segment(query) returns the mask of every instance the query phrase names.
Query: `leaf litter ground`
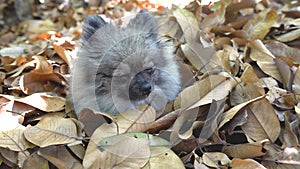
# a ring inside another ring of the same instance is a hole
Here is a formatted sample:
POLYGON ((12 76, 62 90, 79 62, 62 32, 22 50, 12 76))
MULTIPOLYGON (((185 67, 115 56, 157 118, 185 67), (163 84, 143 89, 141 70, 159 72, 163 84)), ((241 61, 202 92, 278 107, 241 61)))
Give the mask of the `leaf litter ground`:
POLYGON ((34 19, 21 19, 21 22, 14 17, 14 12, 19 13, 23 10, 8 11, 11 1, 3 4, 0 38, 1 49, 0 78, 1 88, 0 103, 0 151, 1 167, 16 168, 53 168, 209 168, 300 168, 299 140, 300 136, 300 106, 299 102, 300 84, 300 37, 299 2, 261 1, 244 0, 236 2, 223 1, 208 5, 202 5, 196 1, 191 3, 184 8, 167 9, 162 6, 145 1, 111 1, 96 7, 92 0, 88 5, 76 4, 57 4, 49 2, 40 4, 33 4, 31 14, 34 19), (161 27, 161 38, 174 41, 175 54, 181 66, 182 82, 182 90, 174 101, 167 105, 163 114, 159 115, 149 106, 142 106, 137 110, 130 110, 113 117, 101 112, 85 109, 78 118, 74 115, 68 94, 70 71, 81 33, 82 22, 87 15, 94 13, 102 14, 120 24, 122 23, 121 17, 131 15, 141 8, 153 11, 161 27))

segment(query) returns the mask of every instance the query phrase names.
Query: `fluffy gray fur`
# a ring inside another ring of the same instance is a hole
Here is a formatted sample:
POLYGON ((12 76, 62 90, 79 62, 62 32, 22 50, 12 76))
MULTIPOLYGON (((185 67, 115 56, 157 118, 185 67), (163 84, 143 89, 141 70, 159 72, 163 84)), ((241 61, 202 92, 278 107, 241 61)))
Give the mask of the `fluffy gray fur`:
POLYGON ((162 110, 167 103, 176 97, 180 89, 180 78, 178 66, 174 60, 173 51, 173 46, 171 42, 164 42, 157 37, 157 24, 153 15, 147 11, 140 11, 135 18, 130 21, 126 27, 117 26, 111 23, 105 23, 102 18, 96 15, 91 15, 87 17, 83 27, 83 32, 82 43, 79 49, 72 73, 72 78, 71 91, 74 107, 77 114, 84 108, 89 108, 115 115, 129 109, 136 108, 141 104, 146 103, 151 105, 158 111, 162 110), (138 73, 149 69, 154 71, 148 74, 151 79, 151 93, 146 95, 145 98, 129 99, 130 94, 129 89, 130 82, 138 73))

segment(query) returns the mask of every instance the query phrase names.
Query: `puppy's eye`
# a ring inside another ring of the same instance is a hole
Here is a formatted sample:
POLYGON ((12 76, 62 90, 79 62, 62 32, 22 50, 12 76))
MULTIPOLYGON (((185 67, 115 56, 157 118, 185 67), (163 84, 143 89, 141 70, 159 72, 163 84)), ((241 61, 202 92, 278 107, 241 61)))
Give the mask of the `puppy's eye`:
POLYGON ((155 69, 153 68, 147 68, 143 71, 150 75, 152 75, 154 73, 155 69))

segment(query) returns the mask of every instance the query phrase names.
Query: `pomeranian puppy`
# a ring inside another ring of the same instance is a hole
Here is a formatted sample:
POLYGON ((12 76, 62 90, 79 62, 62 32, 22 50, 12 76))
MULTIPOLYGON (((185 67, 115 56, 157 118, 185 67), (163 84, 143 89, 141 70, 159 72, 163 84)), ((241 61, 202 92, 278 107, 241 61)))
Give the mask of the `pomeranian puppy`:
POLYGON ((72 71, 71 93, 74 107, 77 114, 84 108, 88 108, 108 113, 114 115, 125 111, 129 109, 134 109, 143 104, 150 104, 156 111, 161 111, 167 103, 175 98, 180 90, 180 80, 179 69, 173 55, 173 44, 169 41, 163 41, 158 34, 158 26, 154 17, 150 12, 143 10, 137 14, 135 18, 131 19, 126 26, 122 27, 112 23, 106 23, 102 18, 97 15, 89 15, 84 22, 82 40, 77 54, 77 58, 72 71))

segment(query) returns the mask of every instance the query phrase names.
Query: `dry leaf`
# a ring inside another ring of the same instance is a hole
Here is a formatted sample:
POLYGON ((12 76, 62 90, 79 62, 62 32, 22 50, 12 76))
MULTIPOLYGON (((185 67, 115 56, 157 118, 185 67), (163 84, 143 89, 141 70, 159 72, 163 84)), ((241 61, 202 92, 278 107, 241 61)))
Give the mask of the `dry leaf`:
POLYGON ((281 149, 274 148, 274 146, 273 146, 264 147, 267 149, 268 155, 269 156, 266 156, 262 162, 263 165, 267 168, 290 168, 295 169, 299 168, 300 164, 300 152, 298 147, 296 147, 281 149))
POLYGON ((43 148, 38 151, 38 155, 39 155, 50 162, 55 166, 58 168, 67 168, 78 169, 82 169, 82 165, 78 159, 74 158, 70 152, 65 148, 67 147, 60 145, 62 146, 50 146, 43 148))
POLYGON ((67 49, 65 49, 61 46, 58 45, 54 43, 52 43, 52 45, 59 56, 69 65, 70 65, 70 61, 71 59, 66 50, 67 49))
POLYGON ((1 162, 5 162, 4 163, 9 166, 7 167, 16 168, 21 168, 23 165, 23 163, 26 159, 28 155, 29 157, 29 152, 27 151, 18 152, 9 150, 10 149, 1 148, 0 146, 0 154, 1 162))
POLYGON ((277 19, 277 13, 275 10, 271 9, 267 9, 257 14, 254 19, 249 21, 244 27, 243 29, 247 32, 248 32, 250 38, 254 40, 257 39, 263 40, 269 31, 272 26, 276 23, 277 19))
POLYGON ((224 153, 231 157, 244 159, 247 158, 253 158, 263 156, 267 154, 264 152, 263 151, 263 144, 267 141, 262 141, 260 142, 256 142, 245 144, 241 144, 230 146, 224 147, 222 151, 224 153))
POLYGON ((251 48, 250 58, 254 61, 256 61, 256 62, 261 69, 265 73, 273 77, 277 80, 281 82, 283 81, 281 76, 274 61, 275 57, 272 54, 264 45, 261 40, 256 40, 249 42, 248 46, 251 48))
POLYGON ((89 136, 91 136, 96 129, 101 125, 107 122, 106 121, 104 117, 105 117, 113 121, 113 117, 111 117, 104 113, 100 112, 98 112, 85 108, 80 113, 78 117, 78 120, 84 125, 84 129, 85 133, 89 136))
POLYGON ((300 93, 300 67, 298 67, 296 71, 294 76, 294 80, 292 84, 292 88, 295 93, 300 93))
POLYGON ((31 106, 44 111, 49 112, 56 112, 62 110, 63 110, 64 107, 66 103, 66 99, 58 96, 52 96, 45 93, 35 93, 31 95, 23 98, 18 99, 14 99, 19 102, 24 103, 31 106))
POLYGON ((83 161, 83 167, 86 168, 100 168, 100 160, 99 156, 101 155, 101 151, 98 149, 97 144, 99 141, 107 137, 113 136, 118 134, 117 131, 117 127, 114 122, 110 124, 104 123, 94 131, 93 135, 92 135, 86 150, 85 153, 85 155, 83 161))
POLYGON ((235 169, 254 169, 252 168, 259 169, 266 169, 265 167, 254 160, 250 159, 245 159, 233 158, 230 164, 230 168, 231 167, 235 169))
POLYGON ((132 134, 119 135, 103 139, 98 144, 99 148, 101 152, 100 156, 97 158, 100 158, 100 168, 122 168, 126 167, 131 168, 140 168, 144 166, 148 161, 150 157, 150 144, 148 139, 146 135, 140 136, 137 132, 136 134, 132 133, 132 134))
POLYGON ((4 131, 11 130, 21 125, 23 121, 23 117, 21 116, 21 112, 19 115, 18 112, 13 112, 14 102, 13 98, 12 100, 8 100, 0 105, 0 131, 4 131))
POLYGON ((263 140, 268 139, 272 142, 275 142, 278 137, 280 133, 280 124, 277 115, 276 115, 272 106, 268 100, 264 98, 251 103, 247 106, 245 110, 248 113, 247 122, 241 126, 246 135, 250 138, 256 141, 260 141, 263 140))
POLYGON ((210 167, 220 168, 220 167, 229 165, 231 161, 230 160, 226 155, 227 154, 216 152, 207 152, 203 154, 203 163, 209 166, 210 167))
POLYGON ((25 169, 49 169, 48 161, 39 155, 35 153, 31 155, 25 160, 22 168, 25 169))
POLYGON ((195 38, 199 31, 198 24, 198 22, 193 13, 190 12, 190 11, 178 8, 173 13, 182 30, 184 33, 185 40, 188 42, 195 42, 196 40, 196 38, 195 38))
POLYGON ((60 74, 54 73, 47 74, 43 73, 34 72, 30 72, 21 76, 20 83, 20 87, 24 93, 29 95, 30 94, 41 92, 46 92, 48 91, 46 85, 48 83, 53 82, 56 86, 54 87, 58 87, 57 83, 58 84, 62 86, 63 86, 66 84, 65 80, 60 74))
POLYGON ((283 84, 285 89, 290 90, 292 89, 292 77, 291 79, 292 73, 290 67, 286 62, 280 59, 276 58, 274 59, 276 60, 274 60, 280 74, 282 78, 282 82, 283 84))
POLYGON ((119 130, 121 133, 126 132, 143 132, 147 130, 154 121, 156 118, 156 113, 154 109, 151 106, 147 105, 141 105, 138 109, 134 109, 121 113, 116 116, 116 123, 118 124, 119 128, 119 130))
POLYGON ((228 4, 224 3, 226 2, 221 1, 221 7, 214 12, 209 15, 203 19, 204 20, 200 23, 200 27, 203 31, 204 30, 207 28, 220 24, 222 24, 225 20, 226 7, 228 4))
POLYGON ((142 168, 143 169, 150 169, 154 168, 165 169, 173 168, 171 169, 183 169, 185 168, 180 158, 171 150, 165 147, 153 147, 149 150, 151 151, 151 156, 147 165, 142 168))
POLYGON ((282 42, 288 42, 296 39, 300 37, 300 29, 295 29, 297 30, 289 31, 289 32, 279 36, 275 37, 276 39, 282 42))
POLYGON ((19 29, 25 29, 23 30, 30 34, 41 33, 49 31, 56 31, 57 28, 56 27, 54 23, 50 20, 27 20, 19 24, 19 29))
POLYGON ((230 121, 239 111, 250 103, 251 103, 264 98, 266 96, 261 96, 256 98, 255 98, 246 102, 240 104, 236 106, 225 112, 223 116, 222 117, 221 121, 219 125, 219 129, 220 128, 226 123, 230 121))
POLYGON ((283 135, 283 143, 282 147, 284 148, 289 147, 297 147, 299 144, 298 139, 295 133, 292 131, 291 124, 290 125, 286 112, 284 115, 285 119, 285 121, 284 119, 285 125, 283 135))
POLYGON ((25 130, 24 135, 27 140, 36 145, 40 147, 46 147, 51 145, 64 144, 72 143, 78 139, 81 139, 81 132, 80 127, 78 122, 77 122, 73 119, 67 119, 62 117, 55 114, 48 114, 43 116, 37 125, 29 127, 25 130))
POLYGON ((19 124, 19 126, 11 130, 5 131, 0 131, 0 147, 7 148, 10 150, 19 152, 22 151, 23 151, 29 148, 33 148, 34 146, 26 140, 23 134, 26 129, 27 128, 19 124))

